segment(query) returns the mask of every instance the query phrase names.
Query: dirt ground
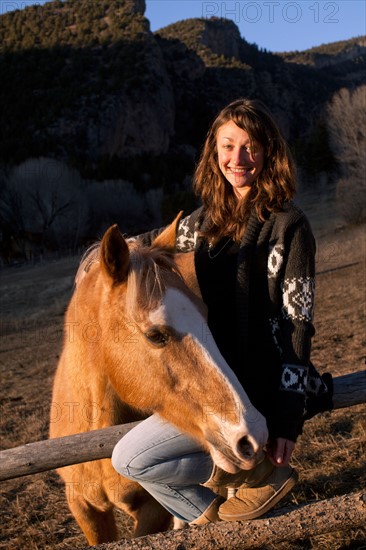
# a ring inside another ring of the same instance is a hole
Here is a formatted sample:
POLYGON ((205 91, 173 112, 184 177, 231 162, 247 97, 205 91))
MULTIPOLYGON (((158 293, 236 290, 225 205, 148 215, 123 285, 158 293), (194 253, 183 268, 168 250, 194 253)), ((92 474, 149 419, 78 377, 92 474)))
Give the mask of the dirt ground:
MULTIPOLYGON (((0 366, 1 370, 1 446, 4 449, 47 438, 49 406, 53 376, 61 349, 63 315, 72 291, 73 279, 79 258, 68 258, 45 264, 7 268, 0 271, 1 315, 0 366)), ((344 226, 337 216, 332 200, 313 195, 302 197, 301 204, 311 220, 317 241, 316 335, 313 344, 313 362, 321 372, 329 371, 335 376, 365 369, 365 226, 344 226)), ((309 421, 297 445, 293 462, 300 474, 300 482, 286 502, 290 504, 304 503, 352 492, 366 486, 366 445, 365 404, 354 407, 323 414, 309 421)), ((68 509, 61 481, 53 471, 2 482, 0 550, 62 550, 86 548, 86 542, 68 509)), ((336 549, 366 549, 366 531, 346 530, 297 543, 293 541, 282 548, 336 549)), ((131 521, 120 514, 121 537, 130 537, 131 521)))

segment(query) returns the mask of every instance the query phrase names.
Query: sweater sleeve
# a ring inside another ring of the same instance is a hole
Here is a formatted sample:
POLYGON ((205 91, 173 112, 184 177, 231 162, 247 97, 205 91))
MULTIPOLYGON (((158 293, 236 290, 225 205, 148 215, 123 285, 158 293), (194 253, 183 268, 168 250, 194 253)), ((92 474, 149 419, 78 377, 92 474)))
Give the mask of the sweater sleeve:
POLYGON ((315 281, 315 241, 309 223, 303 217, 288 233, 285 237, 284 267, 281 288, 282 303, 279 322, 282 342, 282 361, 279 386, 276 401, 276 412, 274 416, 274 427, 273 432, 275 437, 282 437, 295 441, 302 430, 311 348, 311 340, 314 334, 313 317, 315 281))

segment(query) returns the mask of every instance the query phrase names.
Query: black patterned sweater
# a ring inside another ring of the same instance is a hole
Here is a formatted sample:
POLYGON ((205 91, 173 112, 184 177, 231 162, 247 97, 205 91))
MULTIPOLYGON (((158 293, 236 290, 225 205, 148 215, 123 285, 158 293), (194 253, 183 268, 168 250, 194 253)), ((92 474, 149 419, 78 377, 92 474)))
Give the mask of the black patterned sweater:
MULTIPOLYGON (((222 330, 228 339, 228 326, 233 335, 228 346, 218 347, 242 384, 252 402, 266 417, 271 438, 281 437, 295 441, 302 430, 304 420, 323 410, 331 409, 331 375, 320 376, 310 361, 311 339, 314 334, 313 322, 315 263, 315 241, 307 218, 297 206, 289 201, 281 211, 271 215, 265 222, 260 222, 253 210, 241 242, 236 249, 235 264, 232 281, 234 287, 232 307, 230 316, 230 299, 228 299, 228 314, 222 316, 222 330)), ((221 266, 230 263, 230 246, 220 243, 214 248, 219 251, 210 255, 207 241, 199 236, 199 232, 205 229, 206 223, 204 211, 200 208, 180 221, 176 242, 177 252, 195 251, 196 270, 203 297, 208 294, 204 286, 209 279, 208 271, 215 269, 214 258, 222 257, 221 266)), ((161 230, 155 230, 140 236, 148 245, 161 230)))

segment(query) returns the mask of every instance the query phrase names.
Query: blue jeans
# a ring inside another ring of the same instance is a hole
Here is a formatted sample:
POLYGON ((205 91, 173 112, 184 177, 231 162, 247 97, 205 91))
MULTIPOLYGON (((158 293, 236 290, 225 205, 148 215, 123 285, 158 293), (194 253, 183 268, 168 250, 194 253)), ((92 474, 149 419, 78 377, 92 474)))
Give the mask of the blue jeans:
POLYGON ((186 522, 190 522, 198 518, 207 508, 217 496, 213 491, 200 485, 208 480, 212 472, 213 462, 209 454, 203 451, 199 444, 189 436, 182 434, 179 430, 155 414, 142 422, 123 437, 115 446, 112 456, 113 467, 124 477, 136 481, 143 487, 164 507, 174 516, 186 522))

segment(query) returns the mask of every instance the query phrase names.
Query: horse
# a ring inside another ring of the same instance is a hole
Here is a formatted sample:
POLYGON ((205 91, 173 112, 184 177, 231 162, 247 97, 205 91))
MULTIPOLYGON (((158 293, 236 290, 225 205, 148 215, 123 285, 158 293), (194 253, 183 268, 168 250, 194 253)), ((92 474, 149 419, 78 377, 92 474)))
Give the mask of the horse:
MULTIPOLYGON (((179 216, 157 236, 150 246, 143 245, 138 239, 125 239, 116 224, 109 228, 102 239, 81 264, 82 277, 77 278, 75 289, 66 313, 63 347, 54 380, 51 410, 58 410, 58 415, 50 423, 50 437, 54 438, 139 420, 156 413, 196 439, 205 451, 211 454, 214 463, 229 472, 252 468, 261 460, 268 435, 265 419, 254 407, 236 377, 223 358, 208 330, 205 305, 200 297, 194 270, 193 253, 174 253, 176 234, 179 216)), ((65 467, 57 471, 65 483, 68 505, 90 545, 118 540, 114 509, 122 510, 134 518, 134 537, 166 530, 172 519, 171 515, 138 484, 124 478, 113 469, 110 458, 65 467)))

